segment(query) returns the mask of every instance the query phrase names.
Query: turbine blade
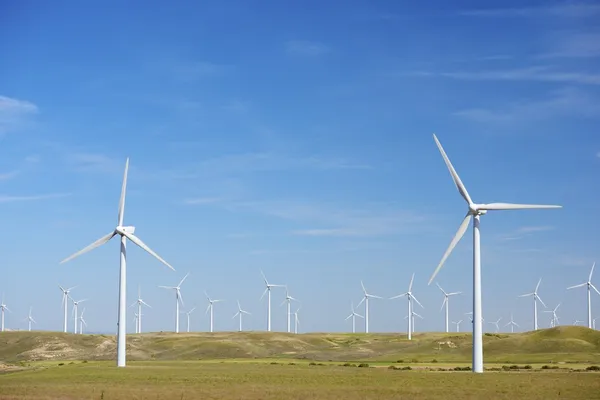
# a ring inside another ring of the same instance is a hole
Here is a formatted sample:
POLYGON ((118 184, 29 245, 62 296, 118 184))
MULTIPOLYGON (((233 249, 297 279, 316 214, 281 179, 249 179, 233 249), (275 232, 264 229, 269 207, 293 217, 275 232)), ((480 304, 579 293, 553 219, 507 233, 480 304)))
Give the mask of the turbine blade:
POLYGON ((416 301, 421 307, 422 308, 424 309, 423 305, 422 305, 414 295, 412 295, 412 299, 416 301))
POLYGON ((62 264, 75 258, 100 246, 104 244, 110 240, 116 234, 114 231, 102 237, 91 244, 87 246, 81 250, 75 253, 61 261, 60 264, 62 264))
POLYGON ((462 294, 462 292, 460 291, 458 292, 456 292, 448 293, 448 296, 459 295, 457 294, 462 294))
POLYGON ((595 266, 595 262, 594 262, 591 269, 588 280, 588 282, 591 282, 592 277, 595 266))
POLYGON ((600 291, 598 291, 598 290, 591 282, 590 285, 600 296, 600 291))
POLYGON ((260 298, 260 300, 262 300, 269 289, 268 286, 263 293, 260 298))
POLYGON ((125 169, 123 178, 122 187, 119 204, 118 213, 118 226, 123 226, 124 212, 125 200, 127 181, 128 170, 129 162, 129 158, 127 158, 125 166, 125 169))
POLYGON ((543 301, 539 296, 540 295, 536 295, 537 299, 538 300, 539 300, 544 307, 544 308, 548 308, 547 307, 543 301))
MULTIPOLYGON (((399 298, 407 295, 409 293, 402 293, 404 294, 400 294, 389 298, 390 300, 393 299, 399 298)), ((360 304, 361 303, 357 304, 360 305, 360 304)), ((361 302, 362 304, 362 301, 361 302)))
POLYGON ((251 315, 251 313, 244 310, 241 310, 241 312, 247 314, 247 315, 251 315))
POLYGON ((525 297, 534 295, 534 293, 530 293, 526 294, 520 295, 517 297, 525 297))
POLYGON ((436 282, 436 284, 440 290, 445 294, 443 295, 447 295, 447 294, 439 284, 439 283, 436 282))
POLYGON ((464 199, 467 203, 472 204, 472 201, 465 187, 453 166, 443 148, 441 144, 437 138, 435 134, 433 136, 437 146, 451 175, 452 178, 459 192, 464 199))
POLYGON ((237 317, 240 313, 239 311, 231 318, 233 319, 237 317))
POLYGON ((344 319, 347 320, 351 318, 354 314, 350 314, 349 316, 344 319))
POLYGON ((358 307, 365 301, 366 297, 363 297, 359 303, 358 303, 357 307, 358 307))
POLYGON ((415 273, 413 273, 411 277, 411 280, 410 280, 408 292, 411 292, 412 288, 412 287, 414 280, 415 273))
POLYGON ((366 290, 362 280, 360 281, 361 285, 362 288, 364 293, 366 294, 366 290))
POLYGON ((146 251, 172 270, 175 271, 175 269, 168 263, 152 250, 146 245, 143 241, 133 234, 125 232, 123 232, 124 236, 125 236, 131 241, 139 247, 146 251))
POLYGON ((150 308, 152 308, 150 305, 143 300, 141 300, 141 303, 146 306, 150 308))
POLYGON ((211 307, 211 306, 210 302, 209 305, 208 305, 206 310, 205 313, 206 314, 207 314, 211 307))
POLYGON ((471 214, 467 213, 460 226, 457 232, 451 242, 449 246, 443 256, 439 264, 434 272, 431 277, 428 284, 432 284, 431 283, 439 271, 442 267, 444 263, 451 253, 454 248, 464 235, 468 227, 468 225, 472 218, 471 214))
POLYGON ((526 204, 500 203, 490 203, 488 204, 484 204, 478 205, 479 209, 488 210, 510 210, 531 209, 546 209, 563 208, 559 205, 548 205, 526 204))
POLYGON ((181 292, 179 288, 176 288, 176 292, 177 298, 181 304, 183 307, 184 305, 184 303, 181 292))
POLYGON ((541 283, 542 279, 543 278, 540 278, 537 284, 534 292, 537 293, 537 291, 541 283))
POLYGON ((440 310, 441 311, 443 310, 444 306, 445 305, 447 301, 447 297, 444 297, 440 310))
POLYGON ((359 318, 363 318, 364 320, 364 316, 361 315, 357 313, 355 315, 359 317, 359 318))
POLYGON ((584 283, 568 287, 567 290, 575 288, 582 287, 587 285, 587 281, 586 283, 584 283))
POLYGON ((415 315, 420 318, 423 319, 423 317, 417 313, 415 312, 413 312, 413 315, 415 315))
POLYGON ((382 299, 382 297, 380 296, 369 294, 368 297, 379 299, 382 299))

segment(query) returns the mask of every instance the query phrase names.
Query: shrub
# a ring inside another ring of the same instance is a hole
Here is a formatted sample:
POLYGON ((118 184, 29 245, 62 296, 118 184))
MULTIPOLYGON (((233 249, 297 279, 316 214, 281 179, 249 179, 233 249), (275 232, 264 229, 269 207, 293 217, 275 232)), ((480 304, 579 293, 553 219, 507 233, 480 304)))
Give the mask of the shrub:
POLYGON ((530 370, 532 369, 532 366, 530 365, 525 365, 523 368, 523 369, 530 370))
POLYGON ((397 360, 396 363, 404 363, 404 360, 400 359, 401 360, 397 360))
POLYGON ((87 360, 83 360, 82 363, 88 363, 88 361, 87 360))
POLYGON ((367 363, 361 363, 357 366, 360 368, 368 368, 369 366, 369 364, 367 363))
POLYGON ((59 363, 58 366, 62 366, 65 364, 63 363, 59 363))
POLYGON ((393 365, 391 365, 387 368, 393 370, 395 370, 399 368, 393 365))
POLYGON ((438 363, 438 360, 436 359, 434 359, 430 362, 434 363, 438 363))
POLYGON ((293 362, 289 362, 291 363, 288 363, 288 365, 295 365, 297 364, 293 362))
POLYGON ((406 367, 401 368, 401 370, 411 370, 413 369, 409 366, 404 366, 406 367))
POLYGON ((269 364, 274 365, 279 365, 279 363, 277 362, 272 362, 269 364))
POLYGON ((514 370, 518 370, 519 368, 519 366, 517 365, 511 365, 509 368, 509 369, 514 370))
POLYGON ((348 363, 343 364, 344 367, 348 367, 353 366, 353 364, 346 362, 348 363))
POLYGON ((589 366, 585 369, 588 371, 600 371, 600 366, 594 365, 590 366, 589 366))
POLYGON ((309 366, 315 366, 318 365, 314 362, 311 362, 310 361, 309 366))
POLYGON ((417 363, 420 361, 414 358, 410 361, 413 363, 417 363))

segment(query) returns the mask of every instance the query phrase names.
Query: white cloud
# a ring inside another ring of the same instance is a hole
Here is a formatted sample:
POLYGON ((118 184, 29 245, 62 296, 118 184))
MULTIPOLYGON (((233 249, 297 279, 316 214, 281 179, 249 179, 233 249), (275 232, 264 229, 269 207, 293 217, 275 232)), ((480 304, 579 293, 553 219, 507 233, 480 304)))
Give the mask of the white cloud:
POLYGON ((28 101, 20 100, 0 95, 0 133, 4 133, 17 128, 21 123, 25 122, 28 117, 39 112, 38 107, 34 104, 28 101))
POLYGON ((552 50, 534 57, 539 59, 558 58, 585 58, 600 57, 600 33, 584 32, 586 33, 567 34, 561 33, 558 35, 551 36, 550 41, 551 42, 550 46, 552 50))
POLYGON ((222 200, 221 199, 217 197, 200 197, 198 198, 189 198, 184 200, 184 204, 189 205, 202 205, 213 204, 218 202, 222 200))
POLYGON ((22 196, 0 195, 0 203, 32 201, 49 199, 66 197, 71 195, 71 193, 55 193, 53 194, 44 194, 40 195, 22 196))
POLYGON ((119 162, 105 155, 94 153, 78 152, 67 154, 67 162, 73 166, 77 171, 84 172, 91 172, 110 173, 123 170, 124 166, 124 160, 119 162))
POLYGON ((460 15, 479 17, 549 17, 568 18, 592 18, 600 13, 600 5, 593 3, 573 2, 558 4, 535 7, 496 8, 473 10, 468 10, 459 12, 460 15))
POLYGON ((500 240, 506 241, 519 240, 532 235, 536 233, 550 231, 556 228, 552 226, 524 226, 514 231, 500 236, 500 240))
POLYGON ((330 49, 325 45, 321 43, 307 41, 301 40, 293 40, 286 43, 286 52, 291 55, 304 56, 310 56, 312 57, 322 55, 330 52, 330 49))

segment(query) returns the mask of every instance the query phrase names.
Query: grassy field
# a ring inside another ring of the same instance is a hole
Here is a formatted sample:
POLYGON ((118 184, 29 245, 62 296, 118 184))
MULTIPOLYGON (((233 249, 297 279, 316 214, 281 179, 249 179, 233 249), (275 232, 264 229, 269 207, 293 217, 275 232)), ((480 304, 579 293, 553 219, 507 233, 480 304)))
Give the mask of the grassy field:
POLYGON ((600 332, 580 327, 559 327, 551 329, 515 334, 485 335, 484 345, 485 374, 477 375, 462 370, 470 366, 471 340, 469 333, 448 334, 438 333, 417 334, 411 342, 399 334, 292 334, 256 332, 232 333, 192 333, 188 334, 154 333, 128 336, 128 368, 115 368, 115 337, 100 335, 77 335, 49 332, 3 332, 0 338, 0 399, 281 399, 481 399, 600 399, 600 371, 586 371, 592 364, 600 365, 600 332))
POLYGON ((157 361, 153 362, 134 362, 124 369, 117 369, 109 362, 97 362, 66 364, 62 366, 43 367, 0 375, 0 399, 53 399, 188 399, 345 399, 447 399, 596 399, 600 398, 600 374, 593 372, 491 372, 481 375, 464 372, 436 372, 402 371, 385 368, 364 368, 329 365, 320 366, 277 364, 254 362, 208 362, 186 361, 172 362, 157 361))

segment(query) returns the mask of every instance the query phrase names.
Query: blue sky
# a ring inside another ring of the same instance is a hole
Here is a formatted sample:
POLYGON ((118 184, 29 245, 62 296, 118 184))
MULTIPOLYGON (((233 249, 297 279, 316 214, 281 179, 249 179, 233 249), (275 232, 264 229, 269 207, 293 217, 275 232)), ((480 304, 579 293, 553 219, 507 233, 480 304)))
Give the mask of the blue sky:
MULTIPOLYGON (((208 330, 204 292, 228 300, 215 306, 215 330, 236 330, 236 298, 253 315, 244 321, 248 329, 265 329, 266 303, 258 301, 263 289, 260 267, 273 283, 288 283, 291 295, 302 301, 301 331, 343 331, 352 328, 347 320, 350 303, 361 301, 361 278, 370 292, 387 298, 406 291, 412 272, 416 273, 414 293, 425 307, 416 330, 442 330, 441 292, 426 284, 466 211, 432 138, 435 131, 474 200, 562 204, 565 209, 490 213, 482 218, 483 307, 485 319, 509 318, 511 311, 521 327, 531 327, 532 301, 515 296, 532 291, 541 276, 540 296, 550 308, 562 301, 559 316, 564 323, 585 319, 585 290, 565 291, 566 286, 584 282, 596 257, 600 142, 597 130, 600 117, 600 55, 599 4, 576 2, 485 2, 434 2, 350 1, 344 3, 259 1, 181 2, 149 5, 141 2, 63 2, 56 4, 22 1, 2 4, 0 15, 0 140, 1 290, 12 313, 7 314, 7 328, 23 328, 30 304, 39 329, 62 329, 61 293, 56 285, 79 286, 71 295, 87 299, 86 314, 90 331, 114 331, 116 325, 118 240, 62 266, 59 261, 114 228, 125 157, 131 158, 125 223, 136 226, 136 234, 177 269, 172 272, 138 248, 128 247, 128 303, 134 302, 138 284, 151 308, 145 311, 144 330, 173 330, 175 296, 157 285, 174 285, 189 271, 191 275, 181 288, 186 307, 199 306, 191 321, 193 330, 208 330)), ((451 300, 451 319, 464 319, 471 303, 471 228, 437 278, 446 290, 466 293, 451 300)), ((406 300, 373 300, 370 331, 405 331, 406 300)), ((284 292, 273 292, 273 330, 285 330, 284 292)), ((594 316, 600 316, 600 297, 594 296, 594 316)), ((539 324, 547 327, 548 315, 542 315, 539 324)), ((134 330, 130 308, 128 330, 134 330)))

